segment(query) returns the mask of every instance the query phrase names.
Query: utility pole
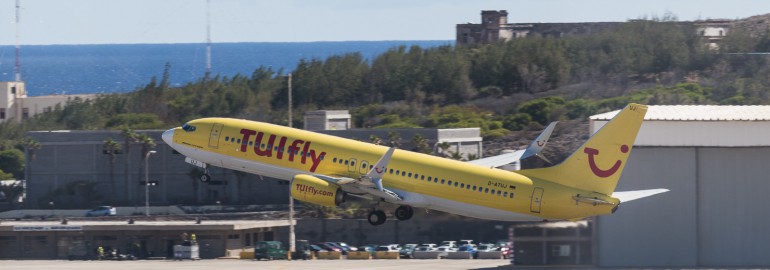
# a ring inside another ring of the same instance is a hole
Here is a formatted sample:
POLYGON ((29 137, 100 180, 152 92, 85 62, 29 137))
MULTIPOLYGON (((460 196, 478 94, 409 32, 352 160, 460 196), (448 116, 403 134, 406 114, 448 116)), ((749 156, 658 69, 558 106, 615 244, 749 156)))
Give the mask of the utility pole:
MULTIPOLYGON (((290 185, 289 190, 289 225, 290 229, 289 236, 289 255, 287 256, 288 260, 291 260, 291 256, 296 250, 295 232, 294 221, 294 201, 291 195, 291 189, 292 185, 290 185)), ((292 125, 292 73, 288 73, 288 125, 291 129, 292 125)))
POLYGON ((292 114, 292 73, 288 73, 288 121, 289 119, 288 125, 289 127, 293 127, 292 114))
POLYGON ((149 173, 148 160, 150 155, 156 153, 156 151, 152 150, 154 151, 148 151, 145 155, 145 215, 149 217, 149 185, 150 187, 149 178, 149 173))
POLYGON ((20 0, 16 0, 15 5, 15 28, 16 32, 15 55, 15 81, 19 82, 22 80, 21 75, 20 64, 21 66, 20 59, 20 0))
POLYGON ((206 16, 207 20, 206 33, 207 38, 206 57, 206 71, 204 77, 207 82, 209 78, 211 71, 211 38, 210 33, 211 35, 210 26, 210 0, 206 0, 206 16))

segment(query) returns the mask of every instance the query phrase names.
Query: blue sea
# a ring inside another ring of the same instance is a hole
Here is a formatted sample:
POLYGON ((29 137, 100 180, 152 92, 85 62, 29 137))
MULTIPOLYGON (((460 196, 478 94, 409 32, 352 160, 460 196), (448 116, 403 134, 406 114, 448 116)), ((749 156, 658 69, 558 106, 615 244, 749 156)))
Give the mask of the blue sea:
MULTIPOLYGON (((205 73, 206 59, 206 44, 121 44, 99 45, 30 45, 21 47, 22 80, 26 82, 27 91, 29 96, 57 94, 104 93, 129 92, 149 83, 152 77, 161 78, 165 64, 170 63, 170 81, 173 86, 179 86, 199 80, 205 73)), ((275 70, 283 69, 284 74, 294 70, 301 59, 325 59, 329 56, 358 52, 369 61, 391 48, 416 45, 425 48, 447 45, 453 45, 454 41, 445 40, 441 41, 370 41, 271 43, 212 43, 212 75, 229 76, 239 74, 250 76, 254 70, 261 66, 271 67, 275 70)), ((0 81, 14 81, 15 46, 0 46, 0 81)))

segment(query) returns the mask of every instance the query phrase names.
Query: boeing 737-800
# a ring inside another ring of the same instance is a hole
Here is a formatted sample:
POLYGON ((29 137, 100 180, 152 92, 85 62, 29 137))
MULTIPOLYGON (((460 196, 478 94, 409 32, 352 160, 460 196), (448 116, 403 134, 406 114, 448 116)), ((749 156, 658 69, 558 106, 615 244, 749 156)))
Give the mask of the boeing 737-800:
MULTIPOLYGON (((572 220, 613 213, 620 203, 668 191, 664 189, 657 189, 623 192, 614 192, 647 109, 644 105, 630 104, 563 162, 551 167, 513 171, 499 169, 482 162, 473 163, 454 160, 266 123, 228 118, 205 118, 190 121, 182 126, 164 132, 162 138, 170 146, 187 157, 189 162, 205 168, 210 165, 291 181, 290 194, 294 199, 326 206, 339 206, 350 195, 398 205, 393 214, 398 220, 411 219, 414 207, 431 209, 476 218, 509 221, 572 220)), ((368 221, 373 225, 384 224, 386 217, 384 211, 374 208, 368 215, 368 221)), ((201 180, 206 180, 210 177, 205 173, 201 180)))

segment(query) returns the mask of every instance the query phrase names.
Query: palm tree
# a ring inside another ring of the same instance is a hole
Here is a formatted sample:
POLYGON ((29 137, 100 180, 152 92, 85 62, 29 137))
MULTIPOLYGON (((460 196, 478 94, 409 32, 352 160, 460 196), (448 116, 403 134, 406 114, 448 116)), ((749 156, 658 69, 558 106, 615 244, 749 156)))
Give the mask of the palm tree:
POLYGON ((400 133, 393 131, 388 133, 388 139, 391 147, 399 147, 401 143, 401 137, 400 133))
MULTIPOLYGON (((141 151, 142 163, 140 164, 139 175, 141 179, 142 175, 141 172, 145 169, 143 164, 147 164, 147 160, 146 160, 148 157, 147 153, 151 150, 156 147, 156 144, 153 138, 144 133, 140 133, 142 134, 138 134, 136 138, 139 143, 141 143, 141 151)), ((138 197, 138 191, 137 193, 137 199, 138 197)))
POLYGON ((116 157, 117 152, 121 151, 121 145, 110 137, 103 142, 104 153, 108 154, 110 158, 110 177, 111 199, 114 200, 116 194, 115 190, 114 177, 114 165, 116 157))
POLYGON ((133 132, 130 128, 126 127, 121 130, 121 136, 125 138, 124 145, 125 150, 124 157, 125 161, 124 172, 125 181, 124 185, 124 189, 126 193, 124 199, 128 202, 130 197, 129 192, 129 187, 130 179, 129 175, 130 159, 130 144, 137 142, 137 138, 138 134, 133 132))
POLYGON ((31 177, 32 168, 31 166, 32 162, 35 158, 35 156, 36 150, 40 149, 42 146, 39 142, 34 139, 30 137, 28 137, 24 139, 24 146, 26 147, 27 157, 25 173, 26 174, 25 181, 29 181, 31 177))

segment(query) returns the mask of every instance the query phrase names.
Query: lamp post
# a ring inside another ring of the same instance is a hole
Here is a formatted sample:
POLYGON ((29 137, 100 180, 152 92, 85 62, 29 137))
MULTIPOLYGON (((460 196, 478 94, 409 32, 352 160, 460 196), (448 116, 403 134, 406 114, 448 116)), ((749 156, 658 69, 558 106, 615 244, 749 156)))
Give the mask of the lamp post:
MULTIPOLYGON (((290 233, 289 231, 289 254, 287 257, 288 261, 292 259, 292 255, 296 250, 294 220, 294 201, 291 195, 291 186, 290 184, 289 195, 289 214, 288 216, 290 233)), ((292 73, 288 73, 287 78, 288 76, 288 127, 293 127, 292 118, 292 73)))
POLYGON ((148 160, 150 155, 156 153, 156 151, 152 150, 153 151, 148 151, 145 155, 145 215, 149 217, 149 171, 148 160))

